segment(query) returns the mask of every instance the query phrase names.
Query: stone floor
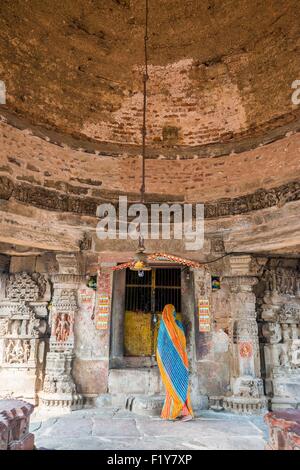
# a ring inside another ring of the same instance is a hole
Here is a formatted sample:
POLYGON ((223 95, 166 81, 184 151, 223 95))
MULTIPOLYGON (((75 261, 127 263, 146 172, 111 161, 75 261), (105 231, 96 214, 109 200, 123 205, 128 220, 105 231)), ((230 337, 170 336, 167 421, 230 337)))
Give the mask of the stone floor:
POLYGON ((101 409, 90 409, 75 411, 65 415, 48 417, 35 412, 31 420, 31 430, 35 435, 35 442, 38 449, 81 450, 195 450, 223 449, 232 450, 263 450, 267 437, 267 429, 262 416, 240 416, 223 412, 201 411, 194 421, 184 422, 169 422, 163 421, 158 417, 149 417, 138 415, 116 408, 105 408, 101 409))

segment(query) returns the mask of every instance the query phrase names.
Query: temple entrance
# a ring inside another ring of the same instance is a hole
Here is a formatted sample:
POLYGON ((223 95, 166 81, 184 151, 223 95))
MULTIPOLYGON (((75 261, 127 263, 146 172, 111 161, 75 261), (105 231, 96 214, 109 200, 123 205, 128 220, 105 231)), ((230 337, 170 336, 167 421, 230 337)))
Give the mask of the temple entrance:
MULTIPOLYGON (((125 403, 130 405, 132 397, 142 396, 146 397, 147 407, 157 406, 160 412, 163 402, 164 390, 157 364, 155 355, 158 329, 163 308, 166 304, 170 303, 174 305, 179 317, 186 325, 192 322, 194 311, 194 297, 190 269, 173 264, 162 263, 152 266, 151 271, 144 271, 144 277, 139 277, 137 271, 125 270, 115 271, 113 283, 113 297, 112 302, 110 356, 108 383, 108 392, 116 404, 125 403)), ((190 344, 191 337, 187 334, 187 343, 190 344)))
POLYGON ((157 268, 153 267, 151 271, 145 271, 143 277, 139 277, 137 272, 126 269, 125 301, 124 336, 124 356, 129 357, 151 357, 155 356, 158 330, 162 311, 165 305, 170 303, 174 305, 177 312, 180 317, 181 307, 181 269, 172 267, 157 268))
POLYGON ((173 264, 160 263, 152 266, 151 271, 144 271, 144 277, 138 277, 138 272, 126 269, 114 272, 110 344, 110 369, 129 368, 146 368, 156 366, 155 352, 160 319, 164 306, 169 303, 173 304, 180 319, 185 323, 188 318, 192 317, 194 308, 192 284, 189 269, 173 264))

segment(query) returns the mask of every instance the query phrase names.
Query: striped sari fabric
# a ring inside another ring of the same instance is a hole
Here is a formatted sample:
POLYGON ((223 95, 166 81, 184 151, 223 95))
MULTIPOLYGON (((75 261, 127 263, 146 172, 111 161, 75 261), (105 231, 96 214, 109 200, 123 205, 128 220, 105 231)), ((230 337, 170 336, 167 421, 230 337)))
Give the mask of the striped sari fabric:
POLYGON ((190 402, 189 383, 188 359, 186 348, 186 339, 182 323, 176 319, 176 313, 174 305, 168 304, 164 308, 158 334, 157 349, 157 362, 166 391, 166 396, 161 415, 162 419, 176 419, 181 413, 183 416, 190 415, 194 416, 190 402))

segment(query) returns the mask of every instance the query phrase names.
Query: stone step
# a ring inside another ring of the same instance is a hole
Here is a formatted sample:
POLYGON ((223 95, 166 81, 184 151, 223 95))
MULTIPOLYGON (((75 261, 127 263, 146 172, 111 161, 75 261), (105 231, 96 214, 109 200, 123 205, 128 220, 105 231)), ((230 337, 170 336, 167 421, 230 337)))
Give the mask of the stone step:
POLYGON ((160 415, 164 400, 164 388, 161 380, 159 371, 157 367, 150 368, 134 368, 112 369, 109 371, 108 386, 108 393, 100 396, 96 400, 96 407, 102 408, 108 406, 118 407, 132 412, 138 414, 153 416, 160 415))
POLYGON ((122 394, 129 395, 133 394, 148 395, 164 394, 164 390, 159 371, 157 367, 151 368, 138 368, 116 369, 112 369, 109 371, 108 384, 108 392, 113 395, 118 394, 122 394))

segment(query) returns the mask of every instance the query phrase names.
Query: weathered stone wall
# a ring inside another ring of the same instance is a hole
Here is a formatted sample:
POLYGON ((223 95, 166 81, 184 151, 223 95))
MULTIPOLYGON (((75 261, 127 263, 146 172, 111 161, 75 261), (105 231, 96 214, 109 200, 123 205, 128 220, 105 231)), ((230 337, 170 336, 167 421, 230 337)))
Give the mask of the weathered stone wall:
POLYGON ((106 328, 101 328, 98 322, 104 319, 99 316, 99 313, 101 316, 100 295, 107 295, 111 304, 112 296, 112 283, 113 273, 109 263, 98 267, 97 273, 98 277, 97 291, 85 287, 87 283, 80 285, 78 294, 79 304, 79 310, 76 318, 75 331, 75 358, 73 371, 78 390, 86 396, 94 397, 107 392, 110 349, 110 339, 111 311, 109 305, 109 311, 106 328), (85 301, 88 297, 88 302, 85 301))
POLYGON ((189 340, 195 342, 194 350, 193 367, 197 376, 198 386, 196 393, 208 398, 214 396, 225 396, 230 389, 231 364, 230 347, 230 330, 231 310, 229 304, 229 296, 225 285, 222 283, 220 290, 212 290, 211 279, 211 275, 221 275, 227 267, 222 263, 218 263, 216 266, 205 269, 194 269, 193 295, 195 299, 194 308, 194 315, 195 315, 193 336, 189 340), (209 308, 209 316, 210 332, 199 332, 199 302, 207 301, 209 308))
MULTIPOLYGON (((36 192, 42 198, 61 198, 66 195, 75 200, 114 200, 119 193, 128 194, 129 198, 137 199, 140 183, 140 171, 141 161, 140 157, 124 153, 114 157, 107 155, 96 155, 57 146, 1 122, 0 134, 1 138, 0 167, 0 174, 12 180, 20 187, 19 199, 25 191, 36 192)), ((173 152, 173 159, 161 157, 159 152, 156 158, 151 158, 146 161, 148 199, 173 200, 192 202, 212 202, 222 198, 233 198, 253 193, 261 188, 269 190, 300 179, 298 156, 300 145, 300 134, 297 133, 274 143, 252 150, 241 153, 222 156, 217 158, 192 155, 188 158, 182 153, 173 152)), ((6 188, 3 180, 1 192, 3 198, 9 197, 10 187, 6 188)), ((60 209, 64 210, 63 200, 60 209)))

